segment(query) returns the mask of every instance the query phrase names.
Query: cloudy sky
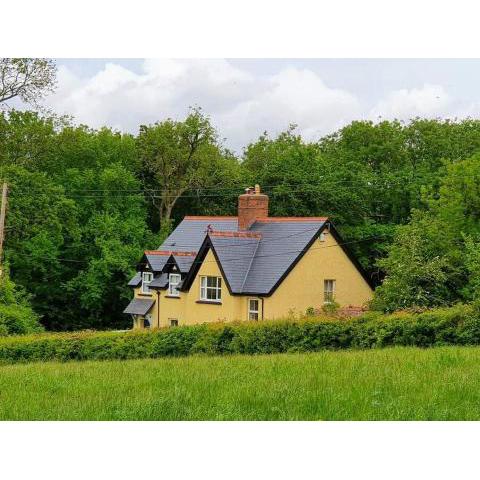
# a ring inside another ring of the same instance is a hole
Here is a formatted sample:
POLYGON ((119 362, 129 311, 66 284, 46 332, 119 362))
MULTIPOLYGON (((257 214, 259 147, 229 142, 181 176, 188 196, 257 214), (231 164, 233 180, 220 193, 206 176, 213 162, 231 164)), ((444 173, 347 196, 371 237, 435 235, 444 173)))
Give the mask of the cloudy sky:
POLYGON ((91 59, 58 59, 58 91, 46 101, 47 105, 60 114, 66 113, 74 116, 75 120, 93 127, 107 125, 120 130, 136 133, 140 124, 148 124, 168 117, 183 119, 190 106, 199 105, 211 117, 226 145, 237 152, 267 130, 272 136, 295 123, 306 138, 315 139, 332 132, 355 119, 408 119, 416 116, 460 118, 480 116, 480 60, 387 60, 281 59, 147 60, 91 59))

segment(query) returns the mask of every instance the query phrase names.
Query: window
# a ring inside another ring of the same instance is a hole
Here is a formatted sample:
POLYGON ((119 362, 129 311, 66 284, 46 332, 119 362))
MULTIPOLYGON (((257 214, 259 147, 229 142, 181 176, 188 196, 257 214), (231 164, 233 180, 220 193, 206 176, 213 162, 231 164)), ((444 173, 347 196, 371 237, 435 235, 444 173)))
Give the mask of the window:
POLYGON ((153 279, 153 274, 149 272, 143 272, 142 274, 142 278, 141 293, 144 294, 151 294, 151 292, 149 286, 153 279))
POLYGON ((319 240, 320 242, 324 242, 326 239, 326 234, 325 232, 321 232, 319 236, 319 240))
POLYGON ((200 279, 200 299, 204 301, 208 301, 217 302, 221 301, 221 284, 222 280, 221 277, 206 276, 202 276, 200 279))
POLYGON ((251 320, 258 320, 259 318, 259 300, 257 299, 248 299, 248 319, 251 320))
POLYGON ((144 328, 151 328, 152 318, 151 314, 146 314, 144 318, 144 328))
POLYGON ((177 287, 181 280, 181 275, 179 274, 170 274, 169 277, 169 284, 168 295, 178 297, 180 293, 177 287))
POLYGON ((335 285, 336 281, 334 280, 324 280, 324 303, 331 303, 334 301, 335 289, 335 285))
POLYGON ((178 319, 169 318, 171 319, 169 319, 170 325, 170 327, 174 327, 178 326, 178 319))

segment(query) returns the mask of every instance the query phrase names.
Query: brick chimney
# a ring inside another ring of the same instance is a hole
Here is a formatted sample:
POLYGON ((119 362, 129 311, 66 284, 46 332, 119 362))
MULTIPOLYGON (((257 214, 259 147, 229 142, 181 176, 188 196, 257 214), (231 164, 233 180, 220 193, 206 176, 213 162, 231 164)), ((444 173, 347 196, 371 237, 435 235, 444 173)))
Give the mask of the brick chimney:
POLYGON ((238 203, 238 230, 248 230, 257 218, 268 217, 268 205, 269 197, 266 195, 261 193, 259 185, 255 185, 255 188, 247 188, 245 194, 240 195, 238 203))

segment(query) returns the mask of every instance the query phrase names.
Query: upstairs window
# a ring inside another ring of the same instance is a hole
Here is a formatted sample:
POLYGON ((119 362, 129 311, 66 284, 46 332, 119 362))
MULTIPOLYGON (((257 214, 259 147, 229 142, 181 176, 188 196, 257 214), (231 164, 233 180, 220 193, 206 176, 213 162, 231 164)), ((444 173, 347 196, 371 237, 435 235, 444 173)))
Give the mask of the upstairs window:
POLYGON ((205 301, 217 302, 221 301, 221 289, 222 281, 221 277, 207 276, 201 276, 200 279, 200 300, 205 301))
POLYGON ((330 280, 324 280, 324 303, 332 303, 334 302, 335 292, 335 285, 336 281, 334 280, 328 279, 330 280))
POLYGON ((178 284, 180 283, 181 279, 181 275, 179 274, 175 274, 171 273, 170 275, 169 273, 169 285, 168 292, 169 296, 173 296, 177 297, 181 294, 180 293, 178 289, 178 284))
POLYGON ((143 272, 142 274, 142 278, 141 293, 143 294, 150 295, 151 293, 149 286, 153 279, 153 274, 150 272, 143 272))

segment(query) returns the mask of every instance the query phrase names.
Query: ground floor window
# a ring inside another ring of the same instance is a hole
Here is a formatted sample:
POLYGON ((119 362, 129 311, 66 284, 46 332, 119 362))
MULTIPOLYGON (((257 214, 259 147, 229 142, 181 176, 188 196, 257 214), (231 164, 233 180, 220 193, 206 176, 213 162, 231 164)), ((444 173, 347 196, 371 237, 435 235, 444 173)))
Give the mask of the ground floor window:
POLYGON ((253 299, 248 299, 248 319, 251 320, 258 320, 259 318, 259 299, 255 299, 251 298, 253 299))
POLYGON ((146 314, 143 321, 144 323, 144 328, 151 328, 152 318, 151 314, 146 314))
POLYGON ((336 281, 331 279, 327 279, 329 280, 324 280, 324 303, 330 303, 334 302, 335 292, 335 287, 336 281))
POLYGON ((170 327, 174 327, 178 326, 178 319, 171 318, 169 319, 170 327))

